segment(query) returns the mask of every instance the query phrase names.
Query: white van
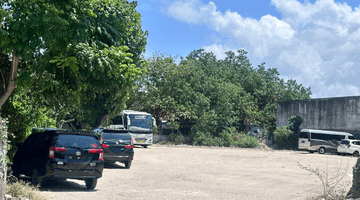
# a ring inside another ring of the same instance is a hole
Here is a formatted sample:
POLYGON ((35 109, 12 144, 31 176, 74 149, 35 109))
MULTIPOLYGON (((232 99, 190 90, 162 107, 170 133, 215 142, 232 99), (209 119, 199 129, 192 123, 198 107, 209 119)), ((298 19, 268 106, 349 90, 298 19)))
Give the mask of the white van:
POLYGON ((316 151, 317 151, 321 154, 325 153, 326 152, 336 152, 340 142, 343 139, 355 139, 353 135, 349 133, 344 132, 330 131, 323 130, 307 129, 302 129, 299 135, 298 146, 299 149, 305 149, 312 153, 316 151))

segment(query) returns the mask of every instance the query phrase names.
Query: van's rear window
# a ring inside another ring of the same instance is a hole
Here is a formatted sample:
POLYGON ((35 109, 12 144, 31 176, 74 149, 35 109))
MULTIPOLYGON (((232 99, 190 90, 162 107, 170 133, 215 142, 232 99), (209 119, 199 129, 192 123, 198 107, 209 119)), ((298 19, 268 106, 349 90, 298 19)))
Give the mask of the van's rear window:
POLYGON ((90 136, 78 135, 60 134, 54 137, 56 142, 55 144, 56 146, 65 147, 78 147, 86 149, 87 148, 95 148, 100 146, 99 141, 94 137, 90 136))

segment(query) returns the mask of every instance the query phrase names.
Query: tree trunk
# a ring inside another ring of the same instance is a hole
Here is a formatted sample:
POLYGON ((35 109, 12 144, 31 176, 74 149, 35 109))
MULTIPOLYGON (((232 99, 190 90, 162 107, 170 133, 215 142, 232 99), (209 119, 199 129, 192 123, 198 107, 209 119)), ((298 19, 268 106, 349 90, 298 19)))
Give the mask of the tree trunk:
POLYGON ((13 52, 12 59, 10 74, 9 82, 5 93, 2 96, 0 100, 0 108, 1 108, 3 104, 4 104, 11 94, 12 92, 15 88, 15 83, 17 72, 18 67, 20 59, 20 57, 18 56, 16 56, 16 52, 13 52))
POLYGON ((1 135, 0 144, 0 199, 4 199, 5 195, 6 184, 7 166, 6 160, 7 150, 7 140, 3 138, 7 137, 7 128, 5 122, 5 120, 4 122, 0 116, 0 137, 1 135))

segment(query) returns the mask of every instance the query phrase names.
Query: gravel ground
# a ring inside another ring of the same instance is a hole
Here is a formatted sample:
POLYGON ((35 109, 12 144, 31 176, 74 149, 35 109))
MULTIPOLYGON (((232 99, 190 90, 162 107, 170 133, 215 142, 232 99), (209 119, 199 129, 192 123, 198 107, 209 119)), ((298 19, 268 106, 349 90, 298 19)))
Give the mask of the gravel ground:
MULTIPOLYGON (((187 199, 245 199, 254 200, 258 199, 277 200, 285 199, 302 200, 322 193, 322 187, 321 182, 317 176, 299 167, 299 164, 314 168, 318 167, 323 171, 329 170, 329 176, 334 174, 337 166, 341 165, 341 169, 346 170, 348 174, 352 174, 352 167, 356 162, 356 158, 331 154, 320 155, 316 153, 312 154, 302 151, 226 148, 218 148, 183 146, 155 145, 146 148, 135 148, 134 160, 130 169, 125 169, 122 163, 106 164, 102 177, 98 181, 97 187, 92 191, 86 189, 84 181, 73 180, 61 181, 48 181, 45 187, 40 188, 41 194, 52 199, 70 200, 109 199, 170 199, 174 200, 187 199)), ((352 177, 345 176, 342 183, 344 189, 348 191, 351 186, 352 177)))

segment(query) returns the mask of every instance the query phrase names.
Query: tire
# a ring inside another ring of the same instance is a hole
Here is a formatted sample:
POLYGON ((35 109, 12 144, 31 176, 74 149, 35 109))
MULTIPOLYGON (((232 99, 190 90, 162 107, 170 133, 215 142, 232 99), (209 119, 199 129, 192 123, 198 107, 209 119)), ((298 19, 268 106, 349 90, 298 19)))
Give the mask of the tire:
POLYGON ((16 166, 14 163, 12 167, 13 171, 13 176, 17 178, 19 181, 20 174, 19 174, 17 166, 16 166))
POLYGON ((31 176, 31 183, 35 186, 39 186, 37 185, 41 186, 43 183, 43 178, 40 178, 39 176, 39 172, 37 168, 34 168, 31 176))
POLYGON ((143 145, 144 148, 147 148, 149 146, 147 145, 143 145))
POLYGON ((319 150, 319 154, 324 154, 325 152, 325 148, 323 147, 322 146, 319 150))
POLYGON ((85 181, 87 189, 94 189, 96 187, 97 183, 97 179, 95 178, 91 179, 86 179, 85 181))
POLYGON ((357 151, 356 150, 353 154, 354 157, 359 157, 359 152, 357 151))
POLYGON ((125 164, 125 168, 129 169, 131 167, 132 161, 126 161, 125 164))
POLYGON ((314 153, 314 151, 309 151, 310 154, 314 153))

